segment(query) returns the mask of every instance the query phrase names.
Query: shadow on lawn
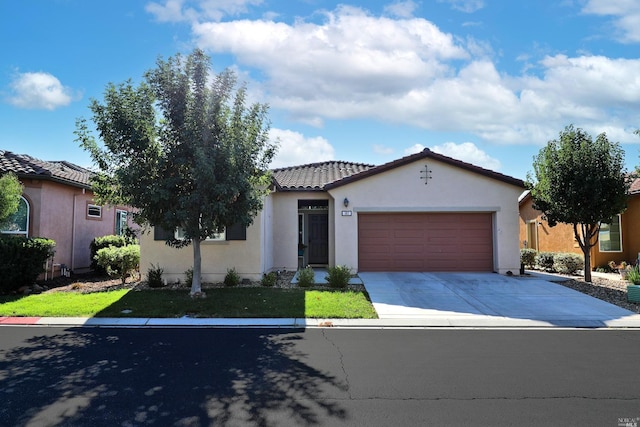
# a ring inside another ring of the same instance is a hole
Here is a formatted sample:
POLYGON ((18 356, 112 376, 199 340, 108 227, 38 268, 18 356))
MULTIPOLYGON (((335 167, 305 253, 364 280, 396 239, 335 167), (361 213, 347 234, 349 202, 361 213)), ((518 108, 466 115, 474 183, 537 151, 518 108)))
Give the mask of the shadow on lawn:
POLYGON ((6 336, 0 349, 0 388, 3 392, 3 404, 0 408, 1 425, 111 426, 166 425, 191 426, 227 425, 309 425, 343 423, 347 416, 346 410, 329 397, 347 397, 346 382, 309 365, 297 344, 302 338, 303 330, 211 329, 175 330, 171 329, 73 329, 62 330, 38 329, 36 337, 22 340, 18 327, 2 331, 6 336), (8 342, 19 343, 8 348, 8 342))

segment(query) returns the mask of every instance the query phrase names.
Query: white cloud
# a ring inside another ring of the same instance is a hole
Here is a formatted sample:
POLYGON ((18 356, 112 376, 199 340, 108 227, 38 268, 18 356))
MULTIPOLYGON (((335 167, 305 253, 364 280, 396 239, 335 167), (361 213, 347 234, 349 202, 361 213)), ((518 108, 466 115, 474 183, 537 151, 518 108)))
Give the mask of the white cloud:
POLYGON ((485 5, 483 0, 438 0, 439 2, 443 3, 449 3, 453 9, 461 11, 467 13, 472 13, 478 10, 483 8, 485 5))
POLYGON ((459 144, 451 142, 447 142, 441 145, 437 145, 431 148, 433 152, 482 167, 490 170, 497 171, 501 168, 501 164, 499 160, 493 158, 483 151, 479 149, 476 145, 470 142, 466 142, 459 144))
POLYGON ((279 149, 276 157, 270 167, 276 168, 306 164, 331 160, 335 159, 335 151, 332 145, 323 137, 314 137, 308 138, 298 132, 287 130, 272 128, 270 131, 270 139, 275 141, 279 139, 280 143, 279 149))
POLYGON ((410 0, 406 1, 401 1, 385 6, 384 10, 388 14, 399 17, 404 18, 412 18, 413 14, 417 7, 416 3, 410 0))
POLYGON ((10 85, 12 94, 8 99, 9 103, 19 108, 32 109, 42 109, 53 110, 59 107, 65 106, 70 104, 74 97, 73 91, 69 88, 62 85, 60 81, 54 76, 48 73, 42 72, 27 72, 18 74, 13 80, 10 85))
POLYGON ((373 147, 373 152, 377 154, 384 155, 390 155, 394 153, 394 149, 390 147, 385 146, 378 144, 374 144, 373 147))
POLYGON ((150 2, 145 6, 146 11, 155 16, 156 20, 163 22, 173 22, 188 21, 195 22, 205 20, 219 21, 226 16, 230 16, 239 15, 248 11, 249 6, 253 6, 261 4, 263 0, 165 0, 164 3, 150 2))
POLYGON ((404 152, 405 155, 409 155, 418 153, 422 151, 427 147, 421 144, 417 143, 412 146, 405 149, 404 152))
POLYGON ((614 26, 617 30, 620 41, 626 43, 636 43, 640 42, 640 2, 636 0, 588 0, 581 12, 583 13, 604 16, 611 16, 614 26))

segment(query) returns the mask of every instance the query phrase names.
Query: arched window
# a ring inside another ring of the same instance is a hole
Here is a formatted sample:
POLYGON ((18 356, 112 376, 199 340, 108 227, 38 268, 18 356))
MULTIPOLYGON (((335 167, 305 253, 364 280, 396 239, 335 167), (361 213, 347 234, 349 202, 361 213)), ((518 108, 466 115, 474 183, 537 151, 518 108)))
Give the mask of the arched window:
POLYGON ((23 235, 28 238, 29 220, 29 211, 30 209, 28 201, 23 197, 21 196, 18 209, 16 213, 8 218, 7 222, 1 231, 4 234, 8 234, 23 235))

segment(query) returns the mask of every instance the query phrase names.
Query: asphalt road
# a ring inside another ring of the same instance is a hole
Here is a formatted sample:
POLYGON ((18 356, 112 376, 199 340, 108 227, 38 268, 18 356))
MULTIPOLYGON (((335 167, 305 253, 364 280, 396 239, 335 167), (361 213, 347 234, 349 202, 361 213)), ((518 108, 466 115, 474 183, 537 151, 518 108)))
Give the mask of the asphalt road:
POLYGON ((332 328, 299 330, 272 329, 137 329, 13 327, 0 326, 0 426, 305 426, 502 426, 640 426, 640 331, 598 330, 349 330, 332 328))

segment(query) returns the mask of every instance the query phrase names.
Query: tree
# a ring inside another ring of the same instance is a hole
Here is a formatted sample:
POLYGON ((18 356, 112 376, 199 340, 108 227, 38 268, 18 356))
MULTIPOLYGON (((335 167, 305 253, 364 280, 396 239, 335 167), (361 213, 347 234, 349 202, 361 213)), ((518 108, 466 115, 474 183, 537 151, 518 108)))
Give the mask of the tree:
POLYGON ((227 70, 212 76, 209 58, 200 50, 196 50, 185 58, 179 55, 165 60, 159 57, 156 68, 145 73, 143 82, 136 86, 130 80, 118 85, 108 84, 103 104, 92 99, 90 110, 104 147, 99 146, 83 119, 77 120, 76 131, 80 145, 89 151, 99 170, 93 184, 100 202, 127 204, 136 208, 135 221, 168 230, 182 229, 185 239, 167 238, 167 244, 176 247, 193 245, 193 277, 191 295, 201 295, 201 265, 200 242, 234 224, 250 225, 260 210, 270 182, 268 166, 275 154, 276 146, 268 140, 267 104, 255 103, 247 106, 246 85, 237 86, 235 73, 227 70))
POLYGON ((590 249, 597 244, 600 224, 611 222, 614 216, 621 213, 626 209, 629 178, 624 169, 624 152, 618 143, 609 142, 605 134, 601 134, 594 140, 580 128, 576 129, 571 124, 561 132, 559 140, 550 140, 534 159, 534 177, 529 173, 527 179, 527 186, 531 193, 534 208, 541 211, 552 228, 559 222, 573 225, 574 235, 584 255, 584 269, 585 281, 591 282, 591 268, 590 249))
POLYGON ((21 196, 23 189, 22 185, 14 173, 8 173, 0 177, 0 228, 6 225, 7 220, 18 211, 21 196))

